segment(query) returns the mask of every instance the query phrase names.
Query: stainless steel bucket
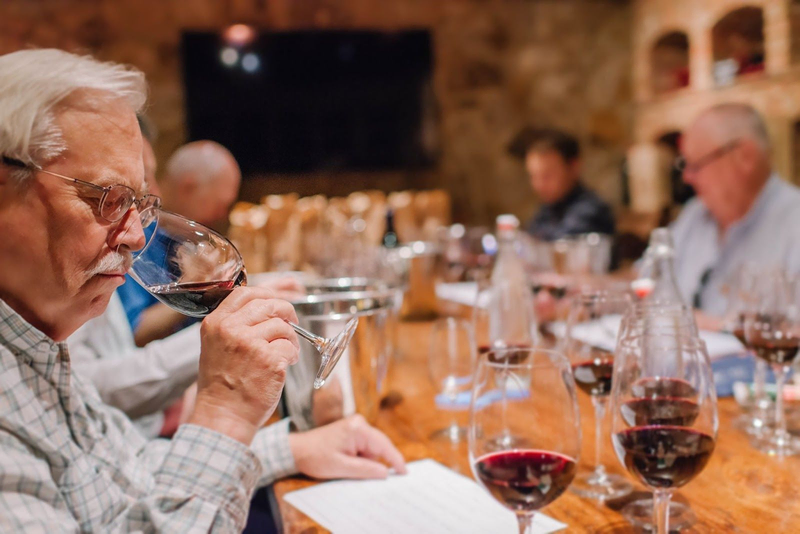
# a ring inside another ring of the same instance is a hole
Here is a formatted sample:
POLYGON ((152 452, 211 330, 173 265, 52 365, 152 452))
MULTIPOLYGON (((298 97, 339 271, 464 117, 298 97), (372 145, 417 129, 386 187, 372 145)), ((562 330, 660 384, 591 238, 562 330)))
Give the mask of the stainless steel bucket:
POLYGON ((354 413, 360 413, 369 421, 374 422, 394 345, 394 336, 402 292, 375 280, 354 278, 341 278, 314 282, 306 286, 309 295, 293 302, 300 326, 320 336, 329 337, 336 335, 350 318, 355 316, 359 317, 359 325, 348 348, 324 386, 318 390, 313 389, 314 378, 320 363, 320 356, 310 344, 301 343, 300 361, 288 370, 284 394, 288 414, 301 430, 323 425, 354 413))

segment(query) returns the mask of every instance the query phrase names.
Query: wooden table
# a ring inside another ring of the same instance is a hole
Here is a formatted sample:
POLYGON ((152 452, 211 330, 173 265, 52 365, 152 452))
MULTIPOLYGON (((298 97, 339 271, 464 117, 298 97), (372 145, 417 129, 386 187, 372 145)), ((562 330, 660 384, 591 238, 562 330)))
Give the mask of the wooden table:
MULTIPOLYGON (((733 427, 734 420, 742 413, 733 399, 727 398, 719 401, 720 427, 715 451, 705 471, 678 492, 677 500, 690 503, 699 523, 684 532, 786 533, 800 533, 800 458, 775 459, 754 450, 743 433, 733 427)), ((375 425, 387 434, 409 461, 431 457, 453 469, 471 477, 465 444, 458 446, 443 445, 429 440, 429 435, 449 422, 449 414, 438 411, 433 402, 434 392, 427 373, 427 358, 430 323, 402 323, 399 339, 400 355, 393 364, 388 385, 388 392, 375 425)), ((635 531, 617 511, 626 502, 599 504, 568 492, 542 511, 569 526, 564 532, 625 533, 635 531)), ((285 493, 317 483, 302 477, 293 477, 277 483, 275 488, 286 532, 307 534, 329 532, 282 499, 285 493)), ((588 397, 579 392, 583 432, 582 469, 590 469, 589 463, 593 460, 594 435, 591 404, 588 397)), ((610 439, 605 438, 603 461, 609 470, 631 478, 624 470, 611 449, 610 439)), ((466 425, 466 414, 461 414, 462 420, 466 425)))

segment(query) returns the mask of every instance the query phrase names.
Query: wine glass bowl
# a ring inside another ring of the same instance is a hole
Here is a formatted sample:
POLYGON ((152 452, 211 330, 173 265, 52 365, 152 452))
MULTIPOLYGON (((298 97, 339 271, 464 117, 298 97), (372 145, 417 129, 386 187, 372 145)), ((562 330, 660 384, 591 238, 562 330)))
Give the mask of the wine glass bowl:
MULTIPOLYGON (((203 317, 213 312, 235 288, 246 285, 247 277, 242 256, 233 244, 225 237, 204 225, 165 210, 155 210, 146 218, 142 217, 144 232, 147 240, 145 246, 136 252, 129 272, 133 279, 164 304, 186 316, 203 317)), ((328 339, 317 336, 295 324, 289 323, 298 334, 315 346, 322 356, 321 364, 314 382, 315 390, 322 386, 352 339, 358 324, 358 319, 354 316, 337 336, 328 339)))
POLYGON ((568 360, 562 353, 537 348, 515 349, 516 353, 523 349, 527 354, 517 363, 510 363, 501 349, 480 355, 473 383, 468 439, 470 464, 480 485, 505 507, 517 514, 521 532, 529 532, 534 512, 552 502, 565 492, 575 476, 580 452, 580 429, 575 387, 568 360), (512 439, 502 448, 495 436, 505 433, 512 439))

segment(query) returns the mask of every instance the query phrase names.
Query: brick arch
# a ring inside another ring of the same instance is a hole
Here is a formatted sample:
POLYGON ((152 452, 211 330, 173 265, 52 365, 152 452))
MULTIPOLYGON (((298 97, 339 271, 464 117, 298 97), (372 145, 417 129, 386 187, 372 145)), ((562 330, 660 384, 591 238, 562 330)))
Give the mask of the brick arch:
POLYGON ((713 29, 719 21, 729 14, 743 8, 756 8, 764 12, 768 3, 767 0, 728 0, 726 1, 720 1, 704 8, 707 10, 709 25, 706 29, 709 31, 713 29))

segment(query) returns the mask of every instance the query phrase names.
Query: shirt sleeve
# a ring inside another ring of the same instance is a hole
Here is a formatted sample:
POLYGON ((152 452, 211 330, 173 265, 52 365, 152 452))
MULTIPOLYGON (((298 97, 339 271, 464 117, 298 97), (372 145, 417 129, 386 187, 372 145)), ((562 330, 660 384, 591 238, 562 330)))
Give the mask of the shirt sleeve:
POLYGON ((199 323, 161 340, 152 342, 141 348, 129 348, 122 357, 98 358, 92 354, 86 354, 87 348, 79 344, 70 343, 70 354, 74 369, 95 386, 104 402, 121 410, 133 419, 163 410, 179 397, 197 378, 200 344, 199 323))
POLYGON ((102 471, 66 490, 57 486, 49 467, 45 461, 32 455, 20 444, 19 448, 7 446, 10 438, 3 440, 4 452, 0 467, 0 532, 50 533, 99 530, 95 524, 80 525, 69 511, 69 500, 74 499, 80 506, 99 507, 105 520, 101 531, 112 533, 145 532, 167 533, 176 532, 200 532, 219 533, 240 532, 245 526, 251 496, 261 472, 260 462, 248 447, 219 433, 195 425, 183 425, 171 442, 160 442, 158 448, 168 444, 159 466, 153 474, 155 484, 151 491, 137 497, 117 498, 102 471))
POLYGON ((290 419, 286 418, 260 430, 256 435, 251 446, 262 467, 262 475, 258 482, 258 487, 266 486, 280 479, 298 473, 295 464, 289 441, 290 419))

